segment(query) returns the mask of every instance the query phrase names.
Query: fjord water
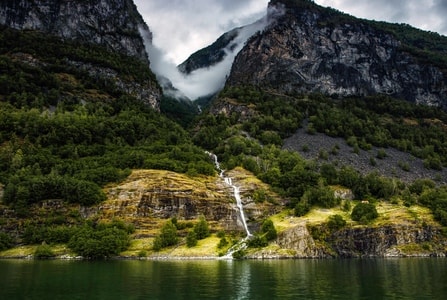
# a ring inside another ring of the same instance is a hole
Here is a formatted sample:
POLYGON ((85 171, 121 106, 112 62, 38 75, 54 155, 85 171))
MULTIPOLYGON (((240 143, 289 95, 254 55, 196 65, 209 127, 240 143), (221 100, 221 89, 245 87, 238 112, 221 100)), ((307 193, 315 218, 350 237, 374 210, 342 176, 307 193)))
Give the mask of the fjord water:
POLYGON ((447 299, 447 260, 434 258, 418 259, 363 259, 341 260, 283 260, 245 261, 219 260, 145 261, 65 261, 57 260, 43 261, 21 260, 0 260, 0 299, 164 299, 305 299, 447 299))

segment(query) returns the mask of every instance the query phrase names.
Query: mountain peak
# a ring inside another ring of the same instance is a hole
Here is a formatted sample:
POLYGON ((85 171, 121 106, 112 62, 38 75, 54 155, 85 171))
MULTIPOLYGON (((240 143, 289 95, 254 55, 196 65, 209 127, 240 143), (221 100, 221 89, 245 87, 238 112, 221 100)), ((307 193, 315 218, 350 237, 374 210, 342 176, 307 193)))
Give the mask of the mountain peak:
POLYGON ((234 63, 226 84, 233 85, 244 85, 265 86, 285 93, 318 93, 338 97, 363 96, 383 94, 417 103, 447 108, 447 83, 445 54, 447 50, 447 39, 441 39, 443 51, 436 47, 427 48, 428 42, 422 48, 411 40, 423 41, 431 39, 428 33, 406 26, 369 21, 355 18, 331 8, 324 8, 308 0, 272 0, 269 4, 270 8, 284 9, 285 13, 262 32, 253 36, 239 53, 234 63))

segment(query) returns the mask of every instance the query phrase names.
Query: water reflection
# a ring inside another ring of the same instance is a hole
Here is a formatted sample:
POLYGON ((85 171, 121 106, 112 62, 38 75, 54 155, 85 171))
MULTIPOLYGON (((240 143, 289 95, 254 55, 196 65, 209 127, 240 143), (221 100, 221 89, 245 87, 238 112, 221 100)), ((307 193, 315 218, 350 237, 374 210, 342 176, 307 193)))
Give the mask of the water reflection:
POLYGON ((391 299, 447 299, 447 259, 366 259, 364 260, 294 260, 250 261, 117 261, 90 262, 50 261, 0 261, 0 299, 236 299, 391 299))

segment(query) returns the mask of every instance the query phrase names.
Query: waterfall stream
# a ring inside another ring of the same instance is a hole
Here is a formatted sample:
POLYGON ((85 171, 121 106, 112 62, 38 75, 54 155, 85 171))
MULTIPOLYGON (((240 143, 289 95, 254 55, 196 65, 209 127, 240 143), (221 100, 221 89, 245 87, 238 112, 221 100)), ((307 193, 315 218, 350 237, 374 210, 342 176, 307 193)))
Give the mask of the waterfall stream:
POLYGON ((246 234, 247 238, 251 237, 252 235, 249 230, 247 225, 242 202, 240 195, 240 188, 233 184, 232 179, 229 177, 225 177, 224 174, 225 171, 221 168, 220 164, 216 155, 212 153, 208 152, 206 152, 213 160, 217 169, 219 172, 219 176, 223 179, 225 183, 233 189, 233 194, 236 201, 236 203, 240 213, 240 218, 243 224, 246 234))

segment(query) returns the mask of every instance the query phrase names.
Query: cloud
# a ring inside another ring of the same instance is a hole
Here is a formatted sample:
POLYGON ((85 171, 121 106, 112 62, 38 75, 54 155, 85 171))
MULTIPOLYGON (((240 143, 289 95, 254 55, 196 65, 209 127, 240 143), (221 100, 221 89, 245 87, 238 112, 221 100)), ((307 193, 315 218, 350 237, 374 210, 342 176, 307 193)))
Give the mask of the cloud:
POLYGON ((446 35, 447 33, 447 20, 445 17, 447 14, 447 1, 443 0, 428 0, 424 1, 416 0, 376 0, 372 1, 368 0, 316 0, 315 2, 323 6, 329 6, 358 17, 362 18, 395 23, 405 23, 421 29, 440 33, 446 35))
MULTIPOLYGON (((227 59, 212 68, 198 70, 187 76, 178 72, 176 65, 180 64, 194 52, 213 43, 222 34, 234 28, 249 24, 263 17, 266 13, 269 0, 134 0, 153 34, 153 43, 149 50, 150 54, 151 68, 160 76, 164 76, 170 79, 176 88, 192 99, 217 91, 221 88, 230 69, 236 52, 228 52, 227 59)), ((338 0, 314 0, 318 5, 329 6, 357 17, 397 23, 406 23, 422 29, 438 32, 442 34, 447 34, 447 0, 441 0, 338 0)))
POLYGON ((180 64, 192 53, 212 43, 222 34, 234 28, 249 24, 259 19, 265 14, 269 0, 172 0, 168 1, 164 0, 135 0, 136 5, 153 33, 153 43, 165 52, 166 59, 171 61, 176 64, 180 64))
MULTIPOLYGON (((171 61, 167 59, 162 50, 158 48, 147 40, 145 44, 151 63, 151 68, 163 82, 168 83, 162 78, 168 78, 174 87, 181 92, 174 95, 172 89, 168 89, 172 96, 180 98, 184 95, 193 100, 203 96, 207 96, 215 93, 223 88, 226 78, 230 72, 234 59, 237 54, 243 47, 248 38, 257 32, 262 31, 268 24, 271 20, 267 20, 266 16, 251 24, 237 30, 237 36, 224 50, 226 55, 222 61, 208 68, 202 68, 194 71, 187 75, 179 71, 176 65, 171 61)), ((282 13, 276 12, 276 16, 282 13)))

